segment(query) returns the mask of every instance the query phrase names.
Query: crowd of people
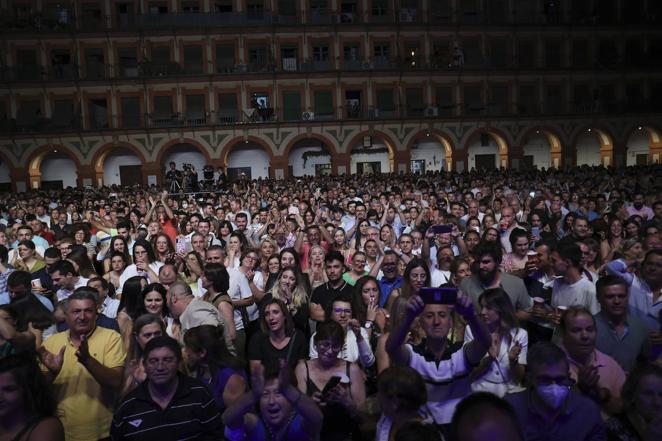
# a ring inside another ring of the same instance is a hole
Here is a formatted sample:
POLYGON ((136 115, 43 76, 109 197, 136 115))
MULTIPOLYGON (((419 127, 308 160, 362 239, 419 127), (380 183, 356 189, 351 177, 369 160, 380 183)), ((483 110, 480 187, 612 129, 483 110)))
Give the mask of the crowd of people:
POLYGON ((382 441, 473 440, 662 440, 662 168, 639 166, 619 169, 596 167, 541 170, 313 177, 285 180, 242 180, 193 195, 164 188, 85 188, 0 195, 0 440, 88 441, 103 440, 372 440, 382 441))

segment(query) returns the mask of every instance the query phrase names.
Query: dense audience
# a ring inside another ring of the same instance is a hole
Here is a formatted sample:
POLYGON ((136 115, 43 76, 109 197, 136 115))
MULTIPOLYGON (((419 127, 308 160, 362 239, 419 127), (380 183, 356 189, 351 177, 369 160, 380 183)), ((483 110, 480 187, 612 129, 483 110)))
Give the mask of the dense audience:
POLYGON ((200 194, 170 193, 159 188, 110 187, 0 195, 0 440, 282 440, 583 440, 654 441, 662 438, 662 168, 652 166, 612 169, 583 167, 572 169, 326 177, 279 180, 237 181, 200 194))

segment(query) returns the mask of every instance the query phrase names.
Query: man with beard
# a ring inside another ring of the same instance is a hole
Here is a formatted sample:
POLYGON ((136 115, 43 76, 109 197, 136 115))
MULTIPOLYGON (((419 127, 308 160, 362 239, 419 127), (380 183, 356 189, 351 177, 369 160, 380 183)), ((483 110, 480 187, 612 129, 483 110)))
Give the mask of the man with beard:
POLYGON ((502 258, 501 250, 497 244, 482 243, 474 248, 473 255, 476 261, 477 271, 472 271, 472 276, 465 278, 460 285, 460 290, 471 297, 475 306, 478 306, 478 298, 486 289, 497 288, 502 288, 508 295, 515 309, 518 319, 524 321, 528 320, 530 311, 532 306, 532 301, 521 278, 502 272, 499 269, 502 258))
POLYGON ((449 245, 438 247, 437 254, 437 259, 436 266, 433 267, 431 273, 431 286, 436 287, 449 282, 451 274, 450 267, 454 259, 453 250, 449 245))
POLYGON ((641 216, 644 220, 648 220, 652 219, 655 215, 652 209, 644 204, 644 197, 643 193, 636 193, 634 196, 632 205, 627 207, 628 216, 632 216, 636 215, 641 216))

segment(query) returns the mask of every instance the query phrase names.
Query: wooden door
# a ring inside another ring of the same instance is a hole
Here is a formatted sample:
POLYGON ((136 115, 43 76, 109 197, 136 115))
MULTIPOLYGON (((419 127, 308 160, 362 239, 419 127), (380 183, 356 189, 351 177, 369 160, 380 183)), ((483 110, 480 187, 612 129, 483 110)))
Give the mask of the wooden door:
POLYGON ((496 155, 492 154, 482 154, 478 155, 475 155, 475 168, 478 170, 495 170, 496 166, 495 167, 496 159, 496 155))
POLYGON ((143 180, 142 165, 125 165, 119 167, 120 171, 120 184, 124 186, 143 185, 143 180))

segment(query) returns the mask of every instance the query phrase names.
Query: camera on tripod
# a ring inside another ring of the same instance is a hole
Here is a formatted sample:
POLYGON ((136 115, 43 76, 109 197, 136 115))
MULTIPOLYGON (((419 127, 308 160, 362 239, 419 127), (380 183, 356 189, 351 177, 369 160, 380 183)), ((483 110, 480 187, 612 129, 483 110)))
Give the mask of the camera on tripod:
POLYGON ((183 169, 185 172, 189 172, 193 170, 194 170, 194 168, 192 164, 188 163, 184 163, 183 165, 183 169))

